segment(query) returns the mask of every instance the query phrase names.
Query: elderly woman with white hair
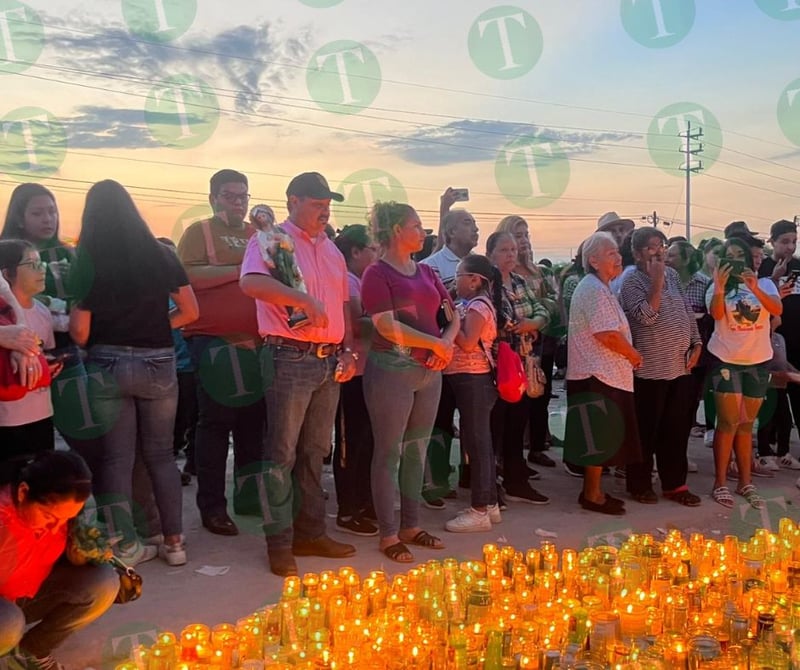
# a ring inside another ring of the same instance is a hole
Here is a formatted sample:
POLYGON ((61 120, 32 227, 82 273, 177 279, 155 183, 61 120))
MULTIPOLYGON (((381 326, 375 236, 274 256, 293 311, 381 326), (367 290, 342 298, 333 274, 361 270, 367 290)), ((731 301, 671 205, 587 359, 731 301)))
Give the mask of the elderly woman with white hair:
POLYGON ((604 492, 600 486, 603 466, 630 464, 642 460, 633 393, 633 371, 641 365, 642 357, 633 346, 628 321, 609 284, 622 272, 622 258, 614 239, 608 232, 596 232, 583 242, 581 260, 586 274, 575 289, 570 305, 567 380, 567 414, 564 453, 564 461, 584 466, 584 485, 577 502, 586 510, 613 515, 625 514, 624 502, 604 492))

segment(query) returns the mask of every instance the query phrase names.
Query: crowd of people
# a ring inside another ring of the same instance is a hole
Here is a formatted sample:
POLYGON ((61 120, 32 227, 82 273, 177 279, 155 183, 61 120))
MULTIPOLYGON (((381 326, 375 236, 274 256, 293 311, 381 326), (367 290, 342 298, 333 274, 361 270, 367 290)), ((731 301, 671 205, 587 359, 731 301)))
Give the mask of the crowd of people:
MULTIPOLYGON (((181 485, 197 478, 196 502, 204 528, 217 535, 238 535, 226 494, 227 453, 234 448, 232 511, 262 518, 270 570, 280 576, 297 574, 296 556, 348 557, 357 549, 328 535, 321 478, 324 460, 332 458, 339 531, 378 538, 378 549, 392 562, 412 562, 416 549, 443 549, 444 540, 420 525, 420 506, 444 510, 455 485, 470 489, 470 506, 442 524, 448 532, 489 532, 509 504, 548 505, 549 497, 533 487, 542 467, 554 467, 548 420, 554 370, 564 370, 567 401, 563 462, 568 473, 584 480, 576 502, 586 511, 624 515, 626 501, 603 491, 602 474, 610 468, 625 479, 628 498, 640 504, 659 503, 652 473, 656 469, 663 499, 694 508, 703 500, 687 486, 687 447, 701 401, 705 408, 705 438, 714 453, 713 501, 730 508, 737 494, 757 509, 765 505, 751 479, 779 468, 800 469, 788 446, 794 419, 800 409, 800 261, 794 258, 798 231, 793 221, 779 220, 770 228, 771 257, 764 254, 765 243, 741 221, 727 226, 724 239, 707 238, 698 247, 610 212, 599 218, 596 232, 583 241, 573 262, 555 272, 550 262, 535 262, 528 223, 519 215, 502 218, 481 249, 478 223, 449 188, 442 194, 438 232, 427 231, 412 205, 375 202, 367 224, 351 224, 336 232, 329 226, 330 202, 343 200, 318 172, 302 173, 286 189, 288 217, 279 224, 269 206, 250 207, 247 176, 227 168, 211 176, 209 194, 212 217, 189 225, 176 246, 153 235, 124 186, 108 179, 88 190, 76 248, 61 241, 56 197, 38 183, 15 188, 0 239, 0 459, 9 473, 0 478, 0 617, 22 623, 52 583, 65 578, 55 560, 69 549, 66 527, 91 493, 116 556, 131 565, 160 556, 169 566, 186 564, 181 485), (501 343, 544 388, 515 400, 498 393, 501 343), (47 531, 53 550, 37 554, 27 545, 47 531), (451 468, 451 448, 457 435, 462 450, 457 474, 451 468), (54 452, 56 428, 71 451, 54 452), (175 463, 180 451, 186 456, 182 472, 175 463)), ((91 608, 51 634, 17 631, 0 639, 0 654, 19 645, 46 667, 55 644, 110 604, 101 566, 74 565, 92 584, 91 608)))

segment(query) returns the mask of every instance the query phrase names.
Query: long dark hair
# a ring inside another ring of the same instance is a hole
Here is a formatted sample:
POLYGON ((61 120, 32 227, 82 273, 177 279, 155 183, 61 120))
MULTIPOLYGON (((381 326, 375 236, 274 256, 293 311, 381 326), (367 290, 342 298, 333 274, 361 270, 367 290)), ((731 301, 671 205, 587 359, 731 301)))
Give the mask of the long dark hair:
POLYGON ((495 309, 497 321, 498 330, 501 330, 506 325, 506 318, 502 306, 502 298, 503 294, 502 285, 502 277, 499 271, 489 260, 486 256, 478 254, 469 254, 461 260, 462 267, 467 273, 471 273, 480 276, 495 309))
POLYGON ((87 193, 83 215, 75 270, 71 271, 72 293, 79 300, 85 298, 95 280, 101 280, 110 297, 131 297, 167 286, 168 282, 166 261, 162 246, 149 229, 130 195, 122 185, 113 180, 103 180, 93 185, 87 193))
MULTIPOLYGON (((25 239, 24 225, 25 211, 31 199, 38 196, 45 196, 50 198, 58 211, 57 205, 54 195, 50 190, 38 183, 25 183, 18 185, 13 191, 9 203, 3 228, 0 234, 0 239, 25 239)), ((55 233, 52 238, 41 246, 46 247, 63 245, 59 238, 60 220, 59 215, 55 233)))
POLYGON ((90 496, 92 478, 90 470, 82 457, 74 451, 55 451, 47 450, 28 457, 23 456, 0 463, 0 486, 10 486, 13 502, 17 503, 16 492, 23 482, 28 485, 27 501, 43 504, 52 504, 69 500, 83 502, 90 496))

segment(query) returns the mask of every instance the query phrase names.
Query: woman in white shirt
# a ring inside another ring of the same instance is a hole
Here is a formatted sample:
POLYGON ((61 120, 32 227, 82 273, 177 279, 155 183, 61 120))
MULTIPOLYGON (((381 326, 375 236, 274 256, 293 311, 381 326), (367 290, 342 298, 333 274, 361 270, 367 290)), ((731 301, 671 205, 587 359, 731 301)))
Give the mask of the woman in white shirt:
MULTIPOLYGON (((0 240, 0 270, 4 279, 9 283, 12 293, 21 307, 25 324, 36 334, 45 350, 55 346, 51 314, 47 308, 34 298, 44 290, 46 268, 34 246, 29 242, 21 240, 0 240)), ((30 389, 21 399, 0 402, 0 457, 4 460, 20 455, 54 448, 53 409, 49 386, 30 389)), ((53 374, 60 371, 60 364, 52 369, 53 374)))
POLYGON ((769 319, 771 315, 781 315, 782 305, 777 288, 769 278, 759 280, 755 274, 750 246, 743 239, 729 238, 724 245, 720 261, 713 274, 713 281, 706 295, 708 309, 716 324, 708 344, 711 383, 717 411, 717 420, 714 438, 715 479, 711 497, 725 507, 733 508, 734 500, 726 484, 728 465, 733 452, 736 459, 739 480, 736 492, 745 498, 753 508, 764 508, 764 502, 751 482, 752 444, 752 427, 768 387, 769 375, 765 365, 772 359, 769 319))

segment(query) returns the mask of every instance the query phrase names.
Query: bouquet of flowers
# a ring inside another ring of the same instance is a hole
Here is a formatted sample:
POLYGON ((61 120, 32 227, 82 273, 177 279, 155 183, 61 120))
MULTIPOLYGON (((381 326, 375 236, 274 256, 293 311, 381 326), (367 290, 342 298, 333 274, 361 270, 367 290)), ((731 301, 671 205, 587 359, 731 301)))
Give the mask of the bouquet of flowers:
POLYGON ((83 523, 79 516, 69 520, 68 531, 68 551, 73 558, 80 557, 79 563, 86 562, 94 564, 101 564, 110 562, 113 556, 110 543, 103 533, 99 528, 83 523))
MULTIPOLYGON (((267 205, 260 204, 253 207, 250 213, 250 221, 259 230, 256 234, 259 248, 262 258, 269 269, 271 276, 286 286, 306 293, 306 288, 302 274, 296 262, 294 254, 294 245, 290 236, 275 225, 275 218, 273 210, 267 205)), ((307 315, 301 311, 287 306, 287 320, 290 327, 295 328, 305 325, 308 321, 307 315)))

